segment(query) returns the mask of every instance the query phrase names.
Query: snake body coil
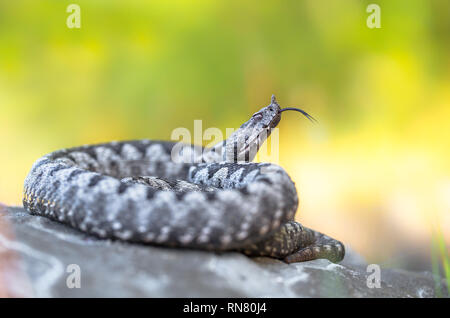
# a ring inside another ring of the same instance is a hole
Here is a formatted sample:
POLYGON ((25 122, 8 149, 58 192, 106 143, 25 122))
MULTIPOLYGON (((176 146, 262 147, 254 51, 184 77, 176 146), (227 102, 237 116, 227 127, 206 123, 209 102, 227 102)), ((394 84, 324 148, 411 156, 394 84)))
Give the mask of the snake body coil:
POLYGON ((293 220, 298 204, 296 188, 287 173, 279 166, 267 163, 250 163, 260 146, 280 120, 282 111, 273 96, 271 104, 256 113, 228 139, 211 148, 169 142, 145 140, 106 143, 59 150, 44 156, 35 162, 25 181, 23 205, 31 213, 48 217, 99 237, 168 246, 211 250, 215 251, 238 250, 250 255, 272 256, 292 262, 323 258, 336 262, 342 259, 345 253, 343 244, 321 233, 306 228, 293 220), (177 156, 188 160, 174 160, 177 156))

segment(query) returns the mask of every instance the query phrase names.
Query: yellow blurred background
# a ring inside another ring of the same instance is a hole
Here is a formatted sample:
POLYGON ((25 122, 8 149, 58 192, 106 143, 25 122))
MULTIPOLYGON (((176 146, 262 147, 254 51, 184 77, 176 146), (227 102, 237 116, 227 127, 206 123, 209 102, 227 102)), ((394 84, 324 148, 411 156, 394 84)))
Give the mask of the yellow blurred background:
POLYGON ((280 163, 296 182, 301 199, 298 217, 304 224, 338 238, 372 262, 410 268, 428 266, 433 235, 450 245, 450 2, 446 0, 413 0, 377 1, 381 9, 381 29, 368 29, 366 8, 372 1, 351 0, 303 1, 171 0, 149 1, 77 0, 81 10, 81 29, 69 29, 66 24, 68 1, 0 1, 0 203, 20 206, 23 181, 34 160, 44 154, 60 148, 105 141, 136 138, 169 139, 173 129, 179 127, 193 128, 194 119, 203 119, 203 127, 238 127, 255 111, 269 103, 271 94, 275 93, 282 107, 300 106, 318 119, 319 125, 313 125, 296 113, 284 113, 280 126, 280 163))

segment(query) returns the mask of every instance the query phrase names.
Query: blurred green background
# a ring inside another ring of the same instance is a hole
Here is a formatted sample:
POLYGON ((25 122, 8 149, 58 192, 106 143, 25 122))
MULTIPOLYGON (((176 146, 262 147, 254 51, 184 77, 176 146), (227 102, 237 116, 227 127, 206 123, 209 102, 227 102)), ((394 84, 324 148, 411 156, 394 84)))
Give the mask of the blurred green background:
POLYGON ((340 239, 372 262, 411 268, 428 266, 431 259, 431 238, 436 237, 443 257, 450 241, 450 1, 405 0, 375 1, 381 8, 381 29, 369 29, 366 25, 368 0, 300 1, 169 0, 151 1, 75 1, 81 8, 81 29, 69 29, 66 25, 68 1, 16 1, 0 1, 0 202, 12 205, 20 205, 23 181, 34 160, 44 154, 60 148, 103 141, 138 138, 169 139, 173 129, 179 127, 192 128, 194 119, 203 119, 203 127, 237 127, 259 108, 268 104, 272 93, 276 95, 281 105, 302 107, 320 121, 314 126, 296 113, 285 113, 280 126, 280 163, 294 179, 300 194, 300 210, 297 216, 305 224, 340 239))

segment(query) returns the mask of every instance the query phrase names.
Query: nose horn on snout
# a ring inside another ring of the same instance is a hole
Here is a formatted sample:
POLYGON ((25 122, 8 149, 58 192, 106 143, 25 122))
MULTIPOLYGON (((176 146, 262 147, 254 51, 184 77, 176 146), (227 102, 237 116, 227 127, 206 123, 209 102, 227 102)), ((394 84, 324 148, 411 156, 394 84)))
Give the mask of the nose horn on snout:
POLYGON ((271 99, 271 104, 276 105, 280 106, 279 105, 277 102, 276 98, 274 94, 272 94, 271 99))

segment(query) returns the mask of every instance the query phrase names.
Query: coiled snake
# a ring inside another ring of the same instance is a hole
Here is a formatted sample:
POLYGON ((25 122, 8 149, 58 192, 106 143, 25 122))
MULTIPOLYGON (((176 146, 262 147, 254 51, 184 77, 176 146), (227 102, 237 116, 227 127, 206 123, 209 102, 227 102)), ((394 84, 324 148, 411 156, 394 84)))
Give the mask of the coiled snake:
POLYGON ((343 259, 345 252, 343 244, 325 235, 305 227, 293 220, 298 204, 296 188, 287 173, 279 166, 267 163, 251 163, 261 145, 280 121, 282 111, 291 109, 281 109, 273 95, 271 104, 256 113, 226 140, 210 148, 162 141, 142 140, 115 142, 58 150, 42 157, 34 163, 24 183, 23 205, 30 213, 44 216, 69 225, 84 232, 103 238, 117 239, 133 242, 216 251, 238 250, 248 255, 267 256, 282 259, 289 263, 324 258, 337 263, 343 259))

